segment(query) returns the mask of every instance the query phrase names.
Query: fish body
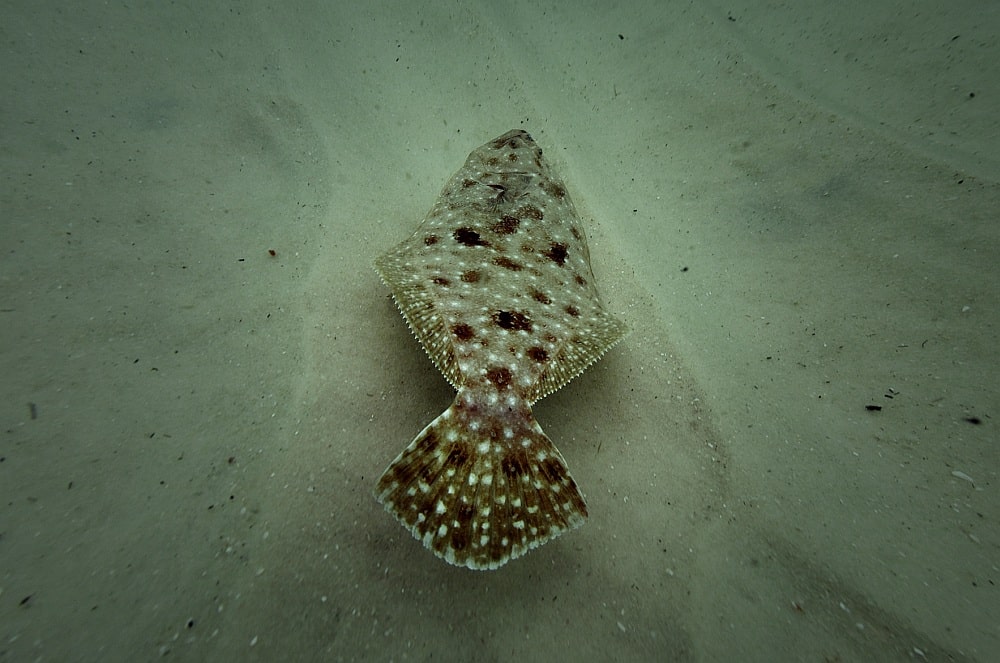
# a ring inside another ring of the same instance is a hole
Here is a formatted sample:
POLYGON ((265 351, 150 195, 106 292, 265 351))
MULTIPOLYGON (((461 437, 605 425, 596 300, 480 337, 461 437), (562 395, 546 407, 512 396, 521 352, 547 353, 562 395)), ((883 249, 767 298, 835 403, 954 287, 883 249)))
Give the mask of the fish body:
POLYGON ((564 183, 553 172, 533 138, 524 130, 513 130, 474 150, 448 183, 415 233, 375 261, 376 270, 388 285, 405 319, 435 364, 458 392, 451 406, 427 426, 389 466, 377 483, 377 499, 426 547, 449 563, 474 569, 494 569, 585 521, 586 503, 559 452, 532 415, 531 404, 566 384, 623 337, 626 326, 603 308, 595 288, 585 236, 564 183))

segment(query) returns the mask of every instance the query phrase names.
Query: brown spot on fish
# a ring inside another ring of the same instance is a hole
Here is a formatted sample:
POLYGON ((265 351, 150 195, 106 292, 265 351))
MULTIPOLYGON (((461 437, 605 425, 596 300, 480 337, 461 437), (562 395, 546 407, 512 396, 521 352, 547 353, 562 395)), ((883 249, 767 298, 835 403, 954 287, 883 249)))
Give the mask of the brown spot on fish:
POLYGON ((544 293, 534 288, 529 288, 528 292, 531 297, 535 300, 542 304, 548 305, 552 303, 552 299, 544 293))
POLYGON ((516 215, 522 218, 530 218, 536 220, 543 220, 543 213, 538 207, 531 205, 524 205, 517 210, 516 215))
POLYGON ((544 255, 551 260, 560 266, 563 266, 566 260, 568 250, 568 246, 563 243, 554 242, 550 244, 549 248, 544 255))
POLYGON ((510 215, 504 215, 501 220, 493 224, 492 228, 491 228, 494 233, 507 235, 516 232, 520 221, 518 218, 510 215))
POLYGON ((466 464, 470 456, 470 450, 463 444, 456 444, 451 448, 446 461, 446 465, 462 467, 466 464))
POLYGON ((543 363, 548 360, 548 354, 546 350, 538 346, 533 346, 527 350, 526 354, 534 361, 538 363, 543 363))
POLYGON ((516 451, 512 451, 505 456, 502 461, 501 467, 510 482, 518 481, 520 477, 525 474, 526 466, 526 460, 520 452, 516 451))
POLYGON ((466 227, 456 229, 453 233, 453 236, 456 241, 466 246, 487 246, 489 243, 482 239, 479 233, 474 229, 466 227))
POLYGON ((494 258, 492 262, 496 265, 512 271, 518 271, 522 269, 522 265, 519 263, 504 256, 499 256, 501 257, 494 258))
POLYGON ((505 389, 510 386, 512 379, 512 375, 509 369, 502 367, 492 367, 486 371, 486 378, 499 389, 505 389))
POLYGON ((505 329, 513 331, 531 331, 532 325, 529 317, 523 313, 512 311, 506 311, 503 310, 495 312, 492 316, 493 322, 498 326, 505 329))
POLYGON ((475 335, 473 328, 469 325, 464 323, 459 323, 451 326, 451 332, 461 341, 470 341, 475 335))
POLYGON ((553 197, 561 199, 567 195, 565 188, 560 184, 556 182, 550 182, 545 185, 546 193, 553 197))

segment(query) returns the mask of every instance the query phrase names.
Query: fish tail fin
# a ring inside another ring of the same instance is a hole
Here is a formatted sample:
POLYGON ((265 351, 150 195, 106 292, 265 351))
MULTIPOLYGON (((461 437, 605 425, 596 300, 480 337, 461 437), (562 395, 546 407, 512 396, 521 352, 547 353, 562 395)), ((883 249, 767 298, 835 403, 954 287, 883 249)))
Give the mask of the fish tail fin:
POLYGON ((452 406, 430 423, 390 465, 378 481, 376 493, 380 502, 427 548, 451 564, 479 570, 494 569, 561 534, 582 524, 587 514, 586 505, 558 450, 536 422, 526 401, 513 406, 484 406, 461 391, 452 406))

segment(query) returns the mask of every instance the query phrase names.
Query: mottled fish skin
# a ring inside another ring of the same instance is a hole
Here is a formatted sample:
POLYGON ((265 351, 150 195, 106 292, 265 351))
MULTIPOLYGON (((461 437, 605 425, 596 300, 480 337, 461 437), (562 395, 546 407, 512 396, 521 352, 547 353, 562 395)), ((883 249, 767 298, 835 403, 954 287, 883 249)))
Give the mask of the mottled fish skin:
POLYGON ((587 507, 558 450, 533 418, 531 404, 566 384, 623 337, 626 327, 603 308, 595 288, 585 236, 565 185, 552 171, 529 133, 514 129, 473 151, 444 189, 428 215, 412 236, 376 260, 375 268, 391 290, 404 318, 438 368, 458 392, 452 405, 425 428, 391 464, 378 481, 376 493, 383 506, 433 552, 450 563, 474 569, 494 569, 585 521, 587 507))

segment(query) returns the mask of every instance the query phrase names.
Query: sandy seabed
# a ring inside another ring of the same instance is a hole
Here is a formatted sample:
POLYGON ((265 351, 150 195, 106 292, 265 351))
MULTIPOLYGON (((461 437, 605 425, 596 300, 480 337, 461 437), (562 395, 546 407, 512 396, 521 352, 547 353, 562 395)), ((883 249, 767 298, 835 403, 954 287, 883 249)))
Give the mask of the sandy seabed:
POLYGON ((8 2, 2 23, 0 349, 4 377, 0 402, 0 661, 307 660, 992 661, 1000 654, 997 407, 1000 258, 1000 9, 987 2, 824 2, 426 3, 167 3, 142 1, 75 4, 8 2), (631 327, 631 335, 582 376, 534 408, 589 501, 588 523, 493 573, 449 567, 426 551, 374 501, 374 482, 391 459, 452 399, 451 389, 415 343, 371 266, 372 258, 411 233, 470 150, 514 127, 529 130, 562 175, 583 218, 602 299, 631 327))

